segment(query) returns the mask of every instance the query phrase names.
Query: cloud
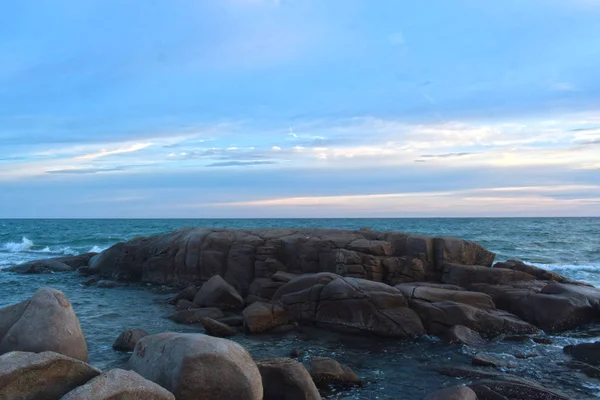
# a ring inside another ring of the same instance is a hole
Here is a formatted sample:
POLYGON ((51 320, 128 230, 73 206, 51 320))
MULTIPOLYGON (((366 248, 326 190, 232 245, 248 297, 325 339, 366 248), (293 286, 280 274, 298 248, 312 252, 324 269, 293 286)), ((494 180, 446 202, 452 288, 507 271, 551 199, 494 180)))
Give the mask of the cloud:
POLYGON ((68 169, 54 170, 46 171, 47 174, 93 174, 107 172, 123 171, 128 167, 113 167, 111 168, 76 168, 68 169))
POLYGON ((422 158, 445 158, 460 157, 470 155, 476 153, 466 152, 460 152, 458 153, 453 153, 433 154, 426 154, 419 156, 422 158))
POLYGON ((224 167, 245 166, 269 165, 276 164, 276 162, 272 161, 226 161, 224 162, 217 162, 206 165, 208 167, 224 167))
POLYGON ((81 155, 74 158, 80 160, 91 160, 112 155, 134 152, 141 150, 153 145, 153 143, 150 142, 146 143, 136 143, 123 147, 110 150, 103 149, 97 152, 81 155))

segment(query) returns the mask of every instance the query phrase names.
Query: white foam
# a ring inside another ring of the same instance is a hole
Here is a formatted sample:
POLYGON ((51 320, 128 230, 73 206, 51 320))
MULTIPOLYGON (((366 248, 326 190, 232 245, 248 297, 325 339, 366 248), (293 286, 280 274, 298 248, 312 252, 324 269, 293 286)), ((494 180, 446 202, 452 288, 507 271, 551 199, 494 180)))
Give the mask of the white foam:
POLYGON ((4 244, 2 248, 2 250, 4 250, 10 252, 21 252, 26 251, 32 248, 34 244, 33 241, 32 241, 25 237, 22 237, 22 241, 20 242, 9 242, 4 244))
POLYGON ((105 250, 107 248, 102 248, 96 245, 95 245, 88 251, 91 252, 99 253, 105 250))

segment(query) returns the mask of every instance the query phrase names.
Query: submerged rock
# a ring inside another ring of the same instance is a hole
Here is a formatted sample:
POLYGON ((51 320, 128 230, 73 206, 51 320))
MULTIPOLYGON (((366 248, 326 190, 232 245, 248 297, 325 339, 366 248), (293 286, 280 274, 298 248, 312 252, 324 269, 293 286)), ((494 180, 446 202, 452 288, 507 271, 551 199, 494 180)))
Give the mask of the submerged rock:
POLYGON ((149 335, 147 331, 140 329, 130 329, 132 330, 127 330, 121 333, 115 341, 112 346, 113 349, 118 351, 127 352, 133 351, 137 342, 142 338, 149 335))
POLYGON ((87 265, 89 261, 96 253, 86 253, 80 255, 74 256, 58 257, 40 260, 36 260, 21 264, 5 269, 7 271, 25 274, 44 274, 58 272, 65 272, 74 271, 79 268, 87 265))
POLYGON ((211 307, 207 308, 197 308, 179 311, 167 317, 175 322, 183 324, 200 324, 203 318, 209 318, 218 319, 224 316, 223 315, 222 311, 216 308, 211 307))
POLYGON ((320 400, 321 397, 309 373, 302 364, 289 358, 272 358, 268 359, 258 360, 257 363, 262 379, 264 394, 264 400, 320 400))
POLYGON ((83 361, 87 362, 88 358, 87 344, 78 320, 68 299, 63 293, 55 289, 46 287, 37 290, 31 298, 15 305, 0 309, 0 354, 15 351, 35 352, 52 351, 83 361))
POLYGON ((175 400, 174 395, 162 387, 144 378, 138 374, 132 371, 127 371, 120 369, 112 369, 92 379, 82 386, 76 388, 65 395, 59 400, 175 400))
POLYGON ((228 337, 237 335, 238 331, 230 326, 220 322, 208 317, 201 319, 201 322, 207 334, 217 337, 228 337))
POLYGON ((451 343, 457 343, 464 344, 470 346, 477 346, 485 344, 486 340, 482 338, 480 334, 463 325, 454 325, 444 332, 440 337, 444 340, 451 343))
POLYGON ((234 342, 201 334, 162 333, 144 337, 138 343, 129 363, 132 370, 172 392, 178 400, 194 400, 201 398, 216 400, 245 399, 250 400, 261 400, 263 396, 262 380, 258 368, 249 353, 241 346, 234 342))
POLYGON ((355 372, 348 367, 330 358, 314 358, 311 362, 310 374, 315 384, 320 387, 325 387, 330 385, 339 386, 362 386, 362 381, 355 372))
POLYGON ((511 380, 483 380, 472 383, 468 386, 476 393, 478 400, 521 400, 525 399, 540 400, 569 400, 569 397, 557 391, 543 387, 534 382, 521 379, 517 381, 511 380))
POLYGON ((574 345, 569 345, 564 347, 563 351, 574 359, 591 365, 600 365, 600 341, 590 343, 582 343, 574 345))
POLYGON ((34 353, 15 351, 0 356, 0 400, 14 400, 19 399, 28 400, 57 399, 79 386, 84 384, 93 378, 99 375, 101 371, 81 361, 56 353, 48 351, 39 353, 34 353))

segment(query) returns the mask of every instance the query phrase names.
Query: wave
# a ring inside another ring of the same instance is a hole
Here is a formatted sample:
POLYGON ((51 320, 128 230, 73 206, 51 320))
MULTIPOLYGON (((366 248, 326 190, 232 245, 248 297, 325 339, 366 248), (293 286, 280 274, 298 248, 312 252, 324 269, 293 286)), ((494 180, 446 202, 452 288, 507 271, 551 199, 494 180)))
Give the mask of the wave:
POLYGON ((22 238, 21 242, 9 242, 4 244, 1 249, 8 252, 21 252, 30 250, 34 245, 34 242, 32 241, 26 237, 22 237, 22 238))

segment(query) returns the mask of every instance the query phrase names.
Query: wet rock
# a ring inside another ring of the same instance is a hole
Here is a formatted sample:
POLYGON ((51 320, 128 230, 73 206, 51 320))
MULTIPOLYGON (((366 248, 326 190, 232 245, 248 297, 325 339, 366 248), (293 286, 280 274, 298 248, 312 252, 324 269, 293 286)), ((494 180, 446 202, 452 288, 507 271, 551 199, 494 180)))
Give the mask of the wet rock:
POLYGON ((532 339, 535 343, 542 344, 550 345, 554 343, 553 342, 551 339, 542 337, 532 337, 532 339))
POLYGON ((577 370, 592 378, 600 378, 600 368, 595 367, 585 363, 577 361, 571 361, 566 364, 569 368, 577 370))
POLYGON ((310 375, 304 366, 298 362, 288 358, 272 358, 257 361, 257 365, 261 374, 264 393, 264 400, 320 400, 321 397, 310 375))
POLYGON ((243 299, 233 286, 228 283, 219 275, 215 275, 202 286, 194 298, 193 302, 198 307, 214 307, 224 310, 235 309, 239 309, 243 307, 244 303, 243 299))
POLYGON ((119 282, 110 280, 100 280, 95 283, 95 287, 102 288, 110 288, 123 287, 124 283, 119 282))
POLYGON ((211 318, 202 318, 201 322, 205 330, 209 335, 217 337, 228 337, 237 335, 238 331, 235 329, 223 323, 217 321, 211 318))
POLYGON ((87 253, 82 255, 50 258, 51 259, 36 260, 4 269, 7 271, 23 274, 44 274, 60 272, 68 272, 73 271, 83 266, 87 266, 89 260, 98 253, 87 253))
POLYGON ((421 286, 410 284, 401 284, 394 287, 398 288, 408 299, 421 300, 431 302, 452 301, 470 305, 474 307, 481 308, 495 309, 495 305, 491 297, 484 293, 473 292, 451 289, 446 289, 442 287, 421 286))
POLYGON ((516 381, 510 380, 481 380, 468 385, 477 395, 477 400, 521 400, 525 399, 538 400, 568 400, 569 397, 557 391, 543 387, 534 382, 523 380, 516 381))
POLYGON ((170 298, 169 303, 174 305, 178 304, 179 301, 184 300, 191 302, 193 302, 194 299, 198 291, 197 287, 194 285, 190 285, 181 291, 175 296, 171 299, 170 298))
POLYGON ((138 374, 132 371, 127 371, 120 369, 112 369, 92 379, 82 386, 76 388, 65 395, 59 400, 148 400, 175 400, 174 395, 158 385, 144 378, 138 374))
POLYGON ((477 353, 472 359, 472 364, 476 366, 492 367, 501 368, 514 368, 515 364, 513 359, 507 355, 503 356, 495 354, 489 353, 477 353))
POLYGON ((479 333, 474 331, 467 327, 462 325, 454 325, 444 332, 441 336, 442 339, 448 342, 453 343, 457 343, 464 344, 470 346, 478 346, 487 343, 487 341, 481 337, 479 333))
POLYGON ((290 352, 290 357, 294 358, 298 358, 302 355, 302 351, 297 349, 298 348, 293 348, 290 352))
POLYGON ((87 362, 88 358, 87 344, 77 318, 69 301, 63 293, 55 289, 46 287, 37 290, 31 298, 15 305, 0 309, 0 354, 15 351, 37 352, 52 351, 83 361, 87 362))
POLYGON ((183 324, 196 324, 201 323, 201 320, 206 317, 216 319, 223 317, 222 311, 217 308, 211 307, 206 308, 198 308, 180 311, 179 311, 172 315, 167 317, 175 322, 183 324))
MULTIPOLYGON (((382 283, 353 278, 335 279, 327 284, 320 292, 318 307, 314 321, 322 327, 350 333, 366 333, 389 337, 412 338, 423 334, 424 330, 420 319, 414 311, 409 308, 406 299, 398 289, 382 283)), ((288 300, 287 296, 281 299, 285 305, 288 300)))
POLYGON ((194 302, 188 300, 182 299, 177 302, 176 307, 175 309, 178 311, 188 310, 193 309, 198 307, 193 303, 194 302))
POLYGON ((216 400, 243 399, 248 400, 261 400, 263 396, 262 380, 258 369, 249 353, 241 346, 234 342, 201 334, 162 333, 144 337, 138 343, 129 363, 131 369, 143 377, 160 385, 174 394, 177 400, 194 400, 201 398, 216 400))
POLYGON ((98 277, 94 277, 92 278, 87 280, 83 282, 82 281, 82 285, 87 286, 92 286, 99 282, 101 279, 98 277))
POLYGON ((443 335, 447 329, 455 325, 463 325, 474 331, 490 337, 502 334, 508 334, 537 333, 539 329, 511 314, 500 310, 493 310, 476 308, 465 304, 447 301, 441 302, 431 303, 418 300, 413 300, 409 303, 422 320, 425 327, 428 333, 436 335, 443 335))
POLYGON ((330 358, 314 358, 311 362, 310 374, 315 384, 319 387, 326 387, 330 385, 346 387, 344 386, 362 386, 362 381, 355 372, 348 367, 330 358))
POLYGON ((277 305, 263 302, 256 302, 247 307, 242 313, 246 329, 251 333, 258 333, 271 330, 279 326, 285 325, 290 321, 289 316, 285 309, 277 305))
POLYGON ((427 396, 424 400, 478 400, 476 394, 473 390, 466 386, 454 386, 439 390, 427 396))
POLYGON ((142 329, 130 329, 122 332, 112 345, 113 349, 118 351, 127 352, 133 351, 137 342, 142 338, 150 334, 142 329))
POLYGON ((56 353, 48 351, 39 353, 34 353, 15 351, 0 356, 0 399, 7 400, 19 399, 30 400, 57 399, 77 387, 84 384, 101 373, 99 370, 81 361, 56 353))
POLYGON ((574 345, 569 345, 564 347, 563 351, 574 359, 591 365, 600 365, 600 341, 590 343, 582 343, 574 345))

